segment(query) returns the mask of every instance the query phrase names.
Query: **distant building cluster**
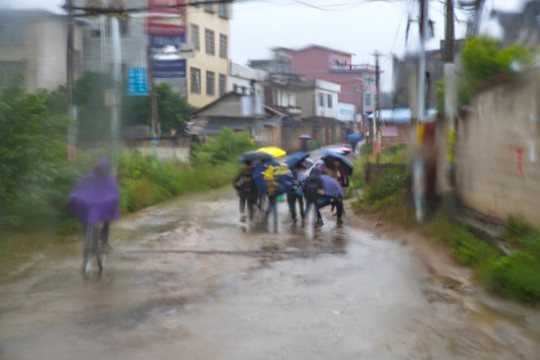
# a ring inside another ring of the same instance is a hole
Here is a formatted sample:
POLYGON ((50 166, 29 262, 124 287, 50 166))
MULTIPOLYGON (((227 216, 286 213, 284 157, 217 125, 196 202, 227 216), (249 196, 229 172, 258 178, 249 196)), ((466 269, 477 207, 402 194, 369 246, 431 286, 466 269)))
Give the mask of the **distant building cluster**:
MULTIPOLYGON (((248 130, 264 143, 261 133, 266 127, 274 127, 278 117, 280 126, 296 126, 320 141, 327 142, 344 136, 350 132, 367 132, 368 117, 375 110, 377 69, 373 66, 353 64, 351 53, 318 45, 310 45, 297 49, 274 47, 268 59, 249 60, 247 66, 230 62, 230 39, 231 4, 226 2, 201 2, 194 0, 173 0, 179 8, 163 8, 171 1, 153 0, 114 0, 114 6, 130 9, 161 6, 160 10, 151 10, 150 16, 141 11, 119 18, 122 67, 126 80, 137 79, 137 84, 131 84, 130 91, 144 91, 142 81, 150 64, 157 82, 167 82, 196 109, 189 131, 195 136, 215 131, 217 121, 224 125, 236 124, 237 130, 248 130), (158 73, 155 67, 159 60, 166 71, 158 73), (170 69, 166 65, 173 57, 177 60, 170 69), (169 49, 172 45, 173 54, 161 49, 169 49)), ((54 90, 67 82, 67 45, 69 17, 40 10, 1 10, 0 17, 0 89, 7 87, 16 73, 25 73, 25 88, 31 92, 41 88, 54 90)), ((87 71, 110 73, 112 63, 111 21, 109 15, 95 15, 89 16, 76 16, 73 38, 73 72, 76 79, 87 71)), ((508 41, 538 42, 540 5, 532 0, 521 14, 495 14, 506 31, 508 41)), ((393 107, 407 107, 410 97, 410 85, 417 72, 417 56, 408 56, 402 59, 394 58, 394 90, 393 107)), ((442 49, 427 52, 426 104, 429 109, 435 106, 436 83, 442 76, 442 49)), ((73 0, 73 5, 79 7, 96 6, 105 2, 88 0, 73 0)), ((85 14, 78 10, 77 15, 85 14)))

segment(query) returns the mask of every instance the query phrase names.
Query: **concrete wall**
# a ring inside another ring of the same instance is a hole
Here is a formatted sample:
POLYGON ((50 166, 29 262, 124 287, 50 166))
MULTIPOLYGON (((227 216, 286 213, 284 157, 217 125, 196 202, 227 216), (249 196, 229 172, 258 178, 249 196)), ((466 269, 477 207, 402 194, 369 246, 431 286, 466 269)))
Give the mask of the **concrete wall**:
POLYGON ((501 82, 484 89, 475 95, 470 116, 459 120, 457 151, 457 183, 459 194, 464 204, 482 213, 504 220, 510 214, 522 217, 534 226, 540 226, 540 211, 538 211, 538 199, 540 195, 540 168, 538 154, 540 136, 539 107, 540 103, 539 74, 534 72, 513 80, 501 82))
POLYGON ((160 139, 159 147, 153 147, 150 139, 137 140, 133 141, 124 141, 122 145, 122 151, 128 151, 137 150, 146 155, 149 154, 155 154, 158 159, 163 161, 174 160, 184 162, 188 162, 191 149, 191 139, 188 137, 180 137, 182 138, 160 139))
POLYGON ((410 143, 410 132, 417 127, 410 125, 403 125, 387 124, 389 130, 387 133, 384 128, 383 131, 382 143, 381 147, 383 151, 400 144, 407 145, 410 143), (390 135, 384 135, 388 133, 390 135))

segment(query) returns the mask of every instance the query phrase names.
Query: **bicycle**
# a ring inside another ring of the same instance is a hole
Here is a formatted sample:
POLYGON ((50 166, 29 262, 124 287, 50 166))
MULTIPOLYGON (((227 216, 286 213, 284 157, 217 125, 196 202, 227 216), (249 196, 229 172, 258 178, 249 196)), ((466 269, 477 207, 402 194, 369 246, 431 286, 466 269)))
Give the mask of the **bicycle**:
POLYGON ((102 248, 102 243, 99 237, 99 229, 98 225, 90 225, 85 227, 84 233, 83 256, 83 274, 87 276, 90 271, 90 264, 93 257, 95 256, 100 273, 105 271, 106 252, 102 248))

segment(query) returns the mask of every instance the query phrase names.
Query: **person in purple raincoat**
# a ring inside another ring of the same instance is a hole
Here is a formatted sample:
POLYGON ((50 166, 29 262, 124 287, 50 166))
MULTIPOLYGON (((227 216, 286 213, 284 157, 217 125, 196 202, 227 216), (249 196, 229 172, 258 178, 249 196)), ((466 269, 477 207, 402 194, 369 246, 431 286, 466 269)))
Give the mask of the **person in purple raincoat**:
POLYGON ((84 229, 90 226, 102 225, 99 236, 102 243, 102 248, 109 251, 111 248, 108 243, 109 230, 111 221, 120 218, 119 201, 119 189, 116 180, 109 171, 109 162, 107 158, 101 158, 96 164, 93 171, 87 175, 75 186, 71 192, 67 206, 68 210, 76 216, 82 224, 84 229))

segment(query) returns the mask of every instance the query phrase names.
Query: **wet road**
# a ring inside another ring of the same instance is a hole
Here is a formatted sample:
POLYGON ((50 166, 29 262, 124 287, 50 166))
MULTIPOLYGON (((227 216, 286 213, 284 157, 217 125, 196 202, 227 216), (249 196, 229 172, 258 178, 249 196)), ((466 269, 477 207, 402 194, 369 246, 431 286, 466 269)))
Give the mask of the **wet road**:
POLYGON ((420 252, 405 238, 378 235, 355 225, 354 215, 346 214, 344 227, 337 227, 327 209, 325 226, 319 231, 294 226, 288 222, 285 203, 280 203, 280 226, 276 229, 240 223, 234 192, 226 189, 171 201, 122 219, 112 228, 111 243, 115 249, 108 257, 106 276, 99 276, 95 270, 85 279, 81 272, 81 245, 78 238, 46 248, 32 262, 22 266, 0 282, 0 359, 256 359, 538 359, 540 352, 540 311, 489 297, 467 280, 469 273, 449 264, 446 274, 421 261, 420 252))

